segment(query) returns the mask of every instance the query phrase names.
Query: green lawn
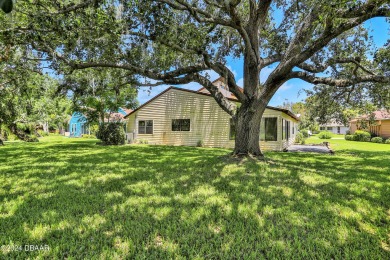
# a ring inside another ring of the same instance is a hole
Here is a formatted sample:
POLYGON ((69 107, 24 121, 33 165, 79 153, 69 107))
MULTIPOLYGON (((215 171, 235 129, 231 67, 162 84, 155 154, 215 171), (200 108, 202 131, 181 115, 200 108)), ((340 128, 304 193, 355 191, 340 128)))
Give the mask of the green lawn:
POLYGON ((268 163, 251 161, 235 161, 226 156, 229 151, 222 149, 136 145, 132 146, 111 147, 95 145, 96 140, 71 139, 60 137, 47 137, 39 143, 8 143, 0 149, 0 244, 0 258, 84 258, 88 259, 127 258, 237 258, 244 259, 279 258, 346 259, 351 258, 390 259, 390 145, 329 140, 336 155, 273 152, 267 153, 268 163), (48 245, 51 251, 9 251, 11 245, 48 245))

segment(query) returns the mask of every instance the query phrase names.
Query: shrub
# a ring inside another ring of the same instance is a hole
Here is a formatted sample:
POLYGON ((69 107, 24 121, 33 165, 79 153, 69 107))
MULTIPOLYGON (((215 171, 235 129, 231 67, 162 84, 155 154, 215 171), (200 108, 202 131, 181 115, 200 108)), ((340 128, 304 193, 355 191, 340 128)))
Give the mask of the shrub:
POLYGON ((322 132, 321 132, 318 134, 318 138, 323 139, 330 139, 332 138, 332 134, 330 132, 324 131, 322 132))
POLYGON ((351 135, 351 134, 350 130, 347 130, 346 133, 346 135, 351 135))
POLYGON ((38 136, 42 137, 47 136, 49 136, 49 133, 42 130, 38 130, 37 132, 38 136))
POLYGON ((301 139, 303 140, 299 143, 302 145, 305 145, 306 143, 306 139, 301 139))
POLYGON ((369 132, 361 130, 356 130, 354 134, 354 141, 362 141, 369 142, 371 138, 371 136, 369 132))
POLYGON ((148 140, 144 139, 140 139, 137 141, 141 144, 148 144, 148 140))
POLYGON ((36 135, 27 135, 25 141, 28 142, 39 142, 39 141, 36 135))
POLYGON ((83 134, 82 137, 83 138, 89 138, 93 139, 97 137, 94 135, 83 134))
POLYGON ((383 139, 380 137, 373 137, 371 140, 371 142, 378 143, 383 143, 383 139))
POLYGON ((386 144, 390 144, 390 138, 386 140, 385 143, 386 144))
POLYGON ((302 129, 304 130, 300 130, 300 134, 301 132, 304 138, 308 138, 309 136, 309 134, 307 129, 302 129))
POLYGON ((122 124, 113 122, 102 124, 101 124, 97 133, 96 132, 96 137, 101 140, 104 144, 109 145, 121 145, 125 144, 125 133, 122 124))
POLYGON ((301 143, 304 139, 304 134, 303 136, 302 132, 298 132, 296 135, 295 139, 295 143, 301 143))
POLYGON ((199 140, 197 143, 197 147, 203 147, 204 145, 203 140, 199 140))
POLYGON ((345 140, 352 141, 354 140, 354 136, 352 135, 345 135, 345 140))

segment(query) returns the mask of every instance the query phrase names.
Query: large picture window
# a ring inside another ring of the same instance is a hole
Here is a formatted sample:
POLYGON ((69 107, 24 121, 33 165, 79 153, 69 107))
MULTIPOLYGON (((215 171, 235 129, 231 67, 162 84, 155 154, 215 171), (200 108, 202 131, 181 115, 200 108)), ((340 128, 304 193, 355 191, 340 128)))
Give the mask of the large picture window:
POLYGON ((153 120, 139 120, 138 123, 138 134, 153 134, 153 120))
POLYGON ((172 122, 172 131, 190 131, 190 119, 173 119, 172 122))
POLYGON ((260 140, 265 141, 277 141, 277 119, 276 117, 272 117, 270 118, 264 118, 261 120, 260 131, 260 140))

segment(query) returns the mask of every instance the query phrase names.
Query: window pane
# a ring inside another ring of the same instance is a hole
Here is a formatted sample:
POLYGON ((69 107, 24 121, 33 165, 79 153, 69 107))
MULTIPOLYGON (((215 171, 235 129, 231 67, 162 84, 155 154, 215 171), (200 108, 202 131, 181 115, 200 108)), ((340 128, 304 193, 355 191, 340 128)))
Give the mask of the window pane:
POLYGON ((286 122, 286 139, 289 139, 290 137, 290 121, 286 121, 285 124, 286 122))
POLYGON ((285 135, 285 121, 286 120, 282 119, 282 140, 285 140, 286 136, 285 135))
POLYGON ((146 134, 153 134, 153 126, 146 126, 146 134))
POLYGON ((190 131, 190 119, 182 119, 181 122, 181 131, 190 131))
POLYGON ((173 119, 172 122, 172 131, 190 131, 190 119, 173 119))
POLYGON ((153 127, 153 120, 147 120, 146 122, 146 126, 150 126, 153 127))
POLYGON ((175 119, 173 119, 172 122, 172 131, 180 131, 180 124, 179 120, 175 119))
POLYGON ((265 118, 265 140, 268 141, 277 141, 277 118, 265 118))
POLYGON ((234 124, 233 119, 230 119, 230 125, 229 138, 230 140, 234 140, 236 136, 236 129, 234 124))

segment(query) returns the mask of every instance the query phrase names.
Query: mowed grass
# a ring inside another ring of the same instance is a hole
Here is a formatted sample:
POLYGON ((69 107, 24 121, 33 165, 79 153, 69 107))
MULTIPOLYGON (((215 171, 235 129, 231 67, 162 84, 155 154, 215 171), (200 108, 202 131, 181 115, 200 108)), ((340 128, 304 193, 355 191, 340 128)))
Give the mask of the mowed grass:
POLYGON ((227 155, 230 150, 202 148, 137 145, 113 147, 96 145, 96 140, 86 140, 57 137, 47 137, 36 143, 8 143, 0 149, 0 245, 6 245, 0 252, 0 258, 21 258, 118 259, 132 258, 147 259, 181 258, 258 259, 280 258, 345 259, 351 258, 390 259, 390 145, 348 142, 341 140, 329 140, 336 151, 335 155, 299 153, 267 152, 267 162, 231 160, 227 155), (50 251, 11 251, 9 245, 49 245, 50 251))

